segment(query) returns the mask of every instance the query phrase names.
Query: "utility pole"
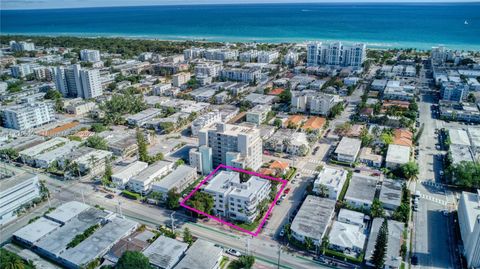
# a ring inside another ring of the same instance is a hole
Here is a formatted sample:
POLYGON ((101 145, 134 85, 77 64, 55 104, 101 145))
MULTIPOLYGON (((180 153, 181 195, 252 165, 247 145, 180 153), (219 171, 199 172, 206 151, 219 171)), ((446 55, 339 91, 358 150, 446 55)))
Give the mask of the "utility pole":
POLYGON ((280 260, 281 250, 281 246, 282 245, 278 244, 278 257, 277 264, 277 268, 280 269, 280 260))
POLYGON ((171 227, 173 232, 175 233, 174 218, 174 214, 177 212, 173 211, 170 216, 171 220, 171 227))
POLYGON ((82 197, 82 199, 84 206, 86 204, 85 201, 83 189, 82 189, 81 193, 82 197))
POLYGON ((246 240, 246 254, 249 255, 250 251, 250 237, 247 237, 246 240))
POLYGON ((121 202, 119 199, 118 204, 118 208, 120 216, 123 217, 121 206, 121 202))

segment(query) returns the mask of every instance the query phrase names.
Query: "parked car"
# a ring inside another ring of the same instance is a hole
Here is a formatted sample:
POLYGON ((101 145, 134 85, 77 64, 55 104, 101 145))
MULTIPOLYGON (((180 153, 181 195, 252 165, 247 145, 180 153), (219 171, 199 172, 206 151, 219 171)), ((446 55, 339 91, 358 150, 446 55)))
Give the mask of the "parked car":
POLYGON ((284 194, 288 194, 290 192, 290 188, 286 188, 288 189, 285 189, 284 194))
POLYGON ((105 198, 112 199, 114 198, 114 195, 112 194, 107 194, 105 197, 105 198))
POLYGON ((227 248, 226 253, 227 253, 233 256, 239 257, 243 255, 238 251, 232 248, 228 249, 227 248))

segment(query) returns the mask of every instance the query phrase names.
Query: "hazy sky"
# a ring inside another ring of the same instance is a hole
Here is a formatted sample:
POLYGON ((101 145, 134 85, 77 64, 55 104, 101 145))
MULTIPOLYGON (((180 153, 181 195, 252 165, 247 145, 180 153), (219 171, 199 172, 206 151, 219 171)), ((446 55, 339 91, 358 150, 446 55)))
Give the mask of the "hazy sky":
MULTIPOLYGON (((330 2, 334 3, 345 2, 354 2, 358 3, 363 2, 393 2, 390 0, 302 0, 298 1, 290 0, 186 0, 188 1, 182 0, 0 0, 0 5, 1 9, 30 9, 53 8, 69 8, 88 7, 111 6, 129 6, 152 5, 168 5, 191 4, 220 4, 243 3, 285 3, 330 2)), ((397 0, 394 2, 479 2, 480 0, 397 0)))

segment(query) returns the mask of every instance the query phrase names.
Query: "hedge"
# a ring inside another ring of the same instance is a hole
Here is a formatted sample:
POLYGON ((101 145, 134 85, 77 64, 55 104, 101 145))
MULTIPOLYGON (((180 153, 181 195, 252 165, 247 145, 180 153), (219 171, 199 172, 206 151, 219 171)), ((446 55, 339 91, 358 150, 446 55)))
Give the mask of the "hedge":
POLYGON ((136 193, 125 190, 123 190, 121 194, 127 198, 137 200, 141 199, 141 195, 136 193))

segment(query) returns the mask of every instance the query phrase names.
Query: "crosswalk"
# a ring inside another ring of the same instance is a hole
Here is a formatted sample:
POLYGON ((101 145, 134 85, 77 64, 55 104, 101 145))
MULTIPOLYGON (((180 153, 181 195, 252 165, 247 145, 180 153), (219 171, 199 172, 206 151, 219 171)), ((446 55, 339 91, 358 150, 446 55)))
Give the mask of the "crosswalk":
POLYGON ((421 181, 421 184, 424 185, 430 186, 442 189, 445 187, 442 184, 431 181, 421 181))
POLYGON ((317 174, 318 172, 314 170, 308 169, 301 169, 301 171, 303 174, 312 175, 317 174))
POLYGON ((421 198, 424 199, 434 202, 441 205, 446 206, 447 204, 448 203, 444 200, 433 197, 425 194, 421 194, 421 198))
POLYGON ((309 159, 308 162, 310 163, 319 164, 317 165, 322 164, 325 163, 321 160, 315 159, 309 159))

